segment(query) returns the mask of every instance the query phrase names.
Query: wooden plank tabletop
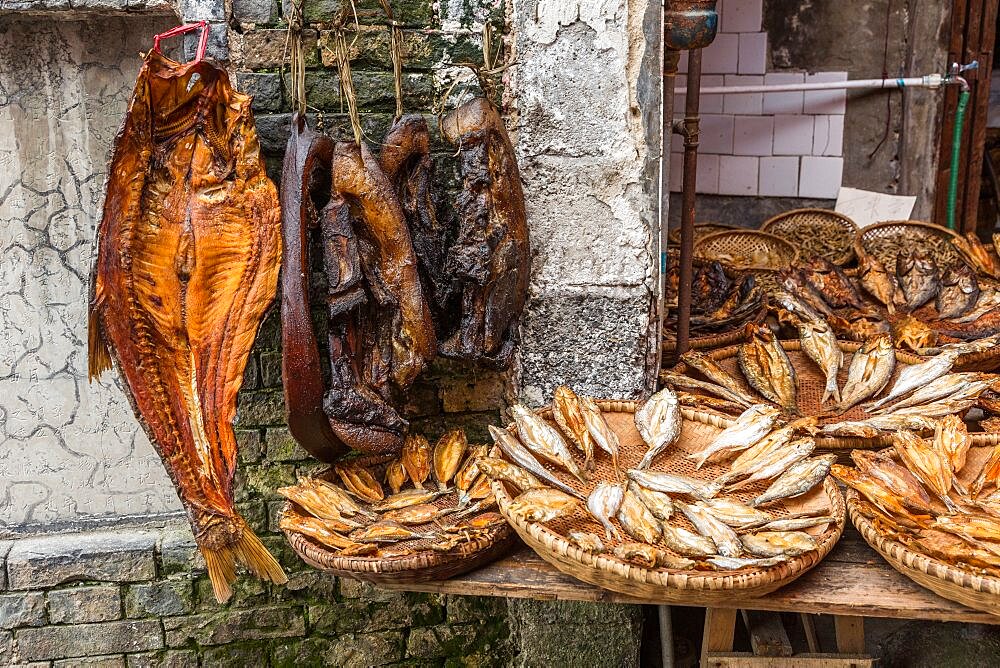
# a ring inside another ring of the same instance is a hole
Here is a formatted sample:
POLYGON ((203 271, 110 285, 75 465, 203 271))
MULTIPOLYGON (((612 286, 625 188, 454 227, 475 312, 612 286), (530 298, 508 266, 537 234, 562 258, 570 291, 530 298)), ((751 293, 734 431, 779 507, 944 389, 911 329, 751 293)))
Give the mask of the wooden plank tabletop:
MULTIPOLYGON (((820 564, 791 584, 761 598, 740 598, 736 592, 732 599, 719 607, 826 614, 1000 624, 1000 617, 977 611, 940 597, 916 584, 890 567, 883 558, 868 546, 853 527, 848 526, 840 542, 820 564)), ((637 599, 587 584, 560 572, 523 545, 510 556, 467 574, 445 581, 388 586, 393 589, 449 594, 578 601, 653 604, 661 602, 654 599, 637 599)))

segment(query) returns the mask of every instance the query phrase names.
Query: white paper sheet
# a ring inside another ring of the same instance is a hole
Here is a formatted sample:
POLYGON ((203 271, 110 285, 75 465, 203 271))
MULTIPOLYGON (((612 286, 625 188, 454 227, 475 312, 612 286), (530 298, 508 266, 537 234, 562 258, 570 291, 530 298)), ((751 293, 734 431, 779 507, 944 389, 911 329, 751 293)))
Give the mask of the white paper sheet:
POLYGON ((835 208, 836 211, 850 217, 861 229, 880 222, 898 220, 908 220, 915 204, 916 197, 892 195, 851 188, 842 187, 839 192, 835 208))

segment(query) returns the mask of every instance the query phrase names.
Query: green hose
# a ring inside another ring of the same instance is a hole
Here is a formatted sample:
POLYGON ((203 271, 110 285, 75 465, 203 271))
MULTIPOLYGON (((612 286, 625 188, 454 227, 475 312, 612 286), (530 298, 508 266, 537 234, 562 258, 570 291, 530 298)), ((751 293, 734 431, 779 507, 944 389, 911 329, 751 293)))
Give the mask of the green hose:
POLYGON ((949 229, 955 230, 955 213, 957 197, 961 137, 964 123, 964 118, 970 95, 970 91, 964 89, 960 94, 956 114, 952 142, 951 162, 947 201, 947 223, 949 229))

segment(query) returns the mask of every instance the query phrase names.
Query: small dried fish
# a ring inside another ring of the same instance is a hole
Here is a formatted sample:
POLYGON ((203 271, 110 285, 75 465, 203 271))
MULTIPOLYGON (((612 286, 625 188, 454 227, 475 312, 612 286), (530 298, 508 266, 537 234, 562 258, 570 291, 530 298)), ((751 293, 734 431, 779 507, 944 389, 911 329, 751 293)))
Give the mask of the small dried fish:
POLYGON ((921 306, 936 296, 940 288, 940 279, 939 270, 933 258, 921 251, 917 250, 910 253, 901 251, 897 256, 896 269, 896 274, 902 290, 906 307, 911 311, 921 306))
POLYGON ((396 522, 386 520, 382 520, 367 527, 352 532, 349 536, 352 540, 361 543, 390 543, 404 540, 433 538, 435 534, 417 532, 396 522))
POLYGON ((873 504, 891 515, 905 518, 912 520, 914 516, 902 504, 900 499, 886 487, 882 482, 862 473, 856 469, 838 464, 834 464, 831 468, 831 474, 846 485, 851 487, 873 504))
POLYGON ((743 552, 742 544, 739 537, 734 530, 710 513, 707 509, 677 501, 676 505, 695 527, 698 532, 704 536, 711 538, 718 548, 718 553, 724 556, 733 557, 739 556, 743 552))
POLYGON ((379 555, 379 549, 377 544, 373 543, 356 543, 340 550, 340 556, 361 557, 373 557, 379 555))
POLYGON ((566 493, 576 496, 584 501, 583 496, 561 481, 556 476, 549 472, 517 438, 507 430, 498 428, 490 425, 489 430, 494 442, 506 456, 527 472, 566 493))
POLYGON ((799 531, 782 532, 778 531, 762 531, 742 536, 742 542, 746 550, 756 556, 764 558, 782 556, 794 557, 816 549, 818 544, 810 534, 799 531))
POLYGON ((606 483, 599 483, 587 498, 587 508, 591 515, 600 522, 605 529, 607 540, 620 540, 621 536, 617 529, 610 521, 617 513, 622 503, 624 491, 621 485, 606 483))
POLYGON ((377 502, 384 498, 384 491, 376 479, 364 468, 356 464, 337 464, 334 469, 347 489, 363 500, 370 502, 377 502))
POLYGON ((977 403, 977 397, 957 398, 953 396, 928 404, 903 408, 894 408, 890 415, 899 417, 914 416, 925 418, 941 418, 951 414, 961 414, 977 403))
POLYGON ((625 491, 616 516, 626 533, 640 541, 653 544, 658 540, 662 532, 660 524, 645 505, 629 491, 625 491))
POLYGON ((864 308, 864 303, 854 286, 846 276, 841 269, 825 258, 817 256, 809 259, 799 270, 802 277, 825 302, 834 308, 852 308, 859 309, 864 308))
POLYGON ((338 550, 344 549, 356 543, 332 529, 323 520, 313 517, 304 516, 297 513, 283 513, 279 521, 279 528, 285 531, 290 531, 300 533, 323 544, 338 550))
POLYGON ((762 568, 770 567, 788 560, 786 556, 779 556, 768 558, 753 558, 721 557, 717 556, 708 558, 707 562, 723 570, 738 570, 749 567, 762 568))
POLYGON ((639 485, 648 489, 668 494, 683 494, 701 500, 705 500, 716 496, 721 489, 722 485, 718 483, 662 472, 654 472, 636 469, 632 469, 627 472, 628 477, 639 485))
POLYGON ((499 512, 487 512, 461 521, 455 527, 456 530, 475 529, 486 529, 491 528, 505 524, 507 522, 499 512))
POLYGON ((803 460, 792 465, 771 484, 766 491, 754 499, 750 504, 755 507, 781 499, 792 498, 804 494, 823 481, 829 473, 831 465, 836 461, 836 454, 829 454, 803 460))
POLYGON ((681 356, 681 361, 702 374, 710 381, 728 389, 732 393, 740 396, 747 401, 753 401, 753 397, 742 383, 708 356, 696 351, 688 351, 681 356))
POLYGON ((814 433, 818 421, 816 417, 803 417, 773 431, 751 447, 739 455, 730 465, 730 471, 741 471, 750 469, 763 460, 772 456, 777 451, 783 450, 797 433, 814 433))
POLYGON ((682 426, 682 416, 677 398, 673 391, 668 388, 664 388, 652 396, 635 412, 634 419, 637 429, 649 448, 637 467, 639 469, 647 469, 655 457, 664 451, 674 443, 680 435, 682 426))
POLYGON ((952 351, 947 352, 915 365, 905 366, 900 372, 889 393, 883 398, 871 403, 865 407, 869 410, 875 410, 917 389, 926 385, 950 372, 958 354, 952 351))
POLYGON ((745 408, 743 405, 723 399, 701 394, 694 394, 682 391, 677 391, 678 400, 681 406, 700 408, 707 408, 725 413, 738 414, 742 412, 745 408))
POLYGON ((585 396, 580 396, 580 407, 588 432, 596 445, 612 458, 612 464, 617 476, 620 476, 619 460, 618 462, 620 443, 617 435, 609 426, 596 402, 592 398, 585 396))
MULTIPOLYGON (((772 302, 793 317, 796 326, 801 322, 816 321, 821 319, 824 316, 819 312, 787 290, 778 289, 771 292, 769 296, 772 302)), ((828 314, 830 309, 826 309, 828 314)))
POLYGON ((740 368, 751 386, 766 399, 778 405, 787 412, 797 413, 795 372, 785 352, 768 326, 748 323, 746 327, 747 342, 739 346, 737 356, 740 368))
POLYGON ((509 512, 522 516, 526 521, 545 523, 573 512, 579 506, 579 499, 554 489, 544 488, 527 490, 514 499, 508 507, 509 512))
POLYGON ((772 406, 765 404, 755 404, 741 414, 736 421, 724 430, 709 444, 699 452, 687 455, 696 461, 696 468, 700 468, 708 460, 717 455, 746 449, 756 443, 770 432, 774 424, 780 415, 780 411, 772 406))
POLYGON ((858 274, 862 287, 886 307, 890 315, 894 314, 897 297, 898 286, 894 275, 890 274, 882 263, 872 255, 866 253, 859 258, 858 274))
POLYGON ((385 476, 385 481, 394 494, 399 493, 405 483, 407 478, 407 474, 400 459, 395 459, 387 465, 385 476))
POLYGON ((753 483, 774 478, 796 463, 808 457, 815 448, 815 440, 809 436, 791 442, 784 448, 775 451, 746 467, 738 470, 732 470, 720 479, 724 484, 728 484, 733 480, 747 476, 740 482, 730 486, 733 490, 742 488, 753 483))
POLYGON ((331 522, 336 528, 334 530, 341 531, 358 527, 362 525, 349 519, 341 514, 335 505, 330 504, 328 500, 310 486, 299 485, 290 487, 283 487, 276 490, 280 495, 298 505, 308 513, 317 518, 331 522))
POLYGON ((995 377, 976 372, 965 372, 948 374, 929 382, 924 386, 919 388, 911 395, 901 400, 890 408, 872 411, 876 413, 884 413, 889 410, 896 411, 909 407, 925 405, 944 399, 950 398, 959 400, 978 396, 995 382, 995 377))
POLYGON ((975 272, 964 263, 958 263, 945 270, 941 280, 941 289, 936 298, 935 305, 939 319, 951 319, 959 317, 969 312, 977 303, 980 293, 979 283, 975 272))
POLYGON ((963 324, 974 323, 984 316, 996 310, 1000 305, 1000 291, 990 286, 985 286, 980 285, 980 295, 975 305, 970 311, 959 317, 953 318, 949 321, 958 324, 963 324))
POLYGON ((487 456, 488 450, 488 446, 484 445, 474 445, 469 448, 464 462, 454 477, 455 485, 457 490, 458 502, 459 507, 465 507, 470 499, 468 493, 471 488, 480 474, 478 463, 480 459, 487 456))
POLYGON ((965 233, 963 237, 952 239, 953 243, 970 262, 975 269, 982 273, 995 278, 1000 277, 997 264, 994 258, 986 248, 974 231, 965 233))
POLYGON ((562 385, 555 389, 553 395, 553 417, 557 424, 563 432, 583 453, 585 458, 584 469, 591 472, 594 468, 594 441, 588 429, 578 395, 568 386, 562 385))
POLYGON ((908 315, 893 322, 891 326, 891 332, 897 347, 915 350, 935 345, 938 339, 938 331, 920 319, 910 315, 908 315))
MULTIPOLYGON (((477 479, 467 493, 469 500, 483 500, 488 498, 492 498, 492 490, 489 477, 486 475, 480 475, 477 479)), ((476 507, 481 507, 478 503, 476 507)))
POLYGON ((842 413, 859 403, 881 392, 888 383, 895 368, 895 355, 891 335, 881 334, 865 342, 852 358, 849 368, 848 377, 842 392, 842 400, 835 409, 842 413))
POLYGON ((448 484, 455 476, 466 452, 468 444, 465 432, 461 429, 456 429, 445 433, 435 445, 432 456, 435 478, 438 482, 440 489, 444 490, 448 488, 448 484))
POLYGON ((672 517, 674 510, 672 499, 668 494, 643 487, 631 479, 628 484, 628 490, 642 502, 658 520, 667 521, 672 517))
POLYGON ((478 470, 489 478, 510 483, 523 492, 532 489, 545 488, 544 484, 533 475, 519 466, 503 460, 487 457, 482 457, 478 463, 478 470))
POLYGON ((569 531, 568 536, 573 544, 581 550, 590 554, 599 554, 607 551, 599 536, 593 533, 576 531, 569 531))
POLYGON ((825 321, 803 322, 799 327, 800 340, 803 351, 819 366, 825 377, 825 389, 820 403, 825 403, 831 399, 838 403, 842 400, 837 381, 837 376, 842 365, 844 357, 833 331, 825 321))
POLYGON ((431 471, 431 448, 426 438, 416 434, 409 434, 404 441, 401 458, 402 465, 416 488, 423 489, 423 484, 429 476, 431 471))
POLYGON ((953 485, 953 474, 947 456, 934 450, 929 443, 907 430, 903 430, 894 434, 892 441, 893 447, 899 457, 906 466, 929 490, 940 498, 949 508, 953 508, 953 503, 947 496, 953 485))
POLYGON ((444 494, 447 490, 408 489, 386 498, 379 502, 373 504, 372 509, 380 513, 391 510, 395 510, 415 505, 426 503, 444 494))
POLYGON ((719 497, 694 504, 703 507, 714 516, 727 525, 736 529, 741 529, 773 520, 773 516, 769 513, 758 510, 735 499, 719 497))
POLYGON ((566 470, 581 482, 585 482, 581 470, 574 461, 568 445, 559 431, 538 415, 523 405, 515 404, 510 410, 515 422, 521 443, 533 453, 566 470))
POLYGON ((766 531, 795 531, 820 525, 837 523, 835 517, 827 515, 790 518, 775 520, 760 526, 757 530, 766 531))
MULTIPOLYGON (((964 421, 956 415, 948 415, 943 418, 936 428, 932 443, 933 449, 944 455, 950 465, 952 471, 955 475, 964 468, 972 441, 964 421)), ((964 494, 964 490, 959 489, 960 484, 956 475, 952 477, 957 490, 964 494)))
POLYGON ((457 508, 446 508, 442 509, 430 504, 425 503, 396 509, 385 512, 382 516, 382 520, 394 521, 404 525, 418 525, 428 523, 454 512, 457 508))
POLYGON ((918 512, 927 513, 932 513, 931 498, 922 484, 907 468, 897 463, 889 456, 862 450, 855 450, 850 454, 859 472, 881 483, 885 488, 898 497, 901 502, 918 512))
POLYGON ((614 556, 625 561, 635 563, 646 568, 655 568, 659 567, 677 570, 687 570, 693 568, 697 562, 681 557, 675 557, 666 552, 651 545, 640 543, 625 543, 614 548, 613 552, 614 556))
POLYGON ((689 390, 699 390, 743 406, 744 408, 754 405, 755 401, 744 398, 734 393, 725 387, 715 384, 688 377, 678 373, 669 371, 662 371, 659 378, 665 383, 677 388, 683 388, 689 390))
POLYGON ((971 341, 964 341, 949 343, 934 347, 920 349, 916 351, 918 355, 931 356, 936 355, 946 351, 956 351, 960 354, 964 354, 988 351, 1000 344, 1000 333, 971 341))
POLYGON ((1000 478, 1000 443, 994 447, 994 449, 988 457, 980 473, 971 485, 971 489, 973 496, 978 496, 987 484, 995 484, 1000 478))
POLYGON ((677 553, 687 557, 703 558, 717 554, 718 549, 712 539, 689 531, 683 528, 664 524, 662 528, 662 541, 668 548, 677 553))
POLYGON ((310 487, 320 494, 326 504, 334 508, 342 515, 348 517, 359 515, 375 520, 377 515, 359 505, 346 490, 327 480, 320 478, 310 478, 304 477, 299 479, 299 485, 310 487))

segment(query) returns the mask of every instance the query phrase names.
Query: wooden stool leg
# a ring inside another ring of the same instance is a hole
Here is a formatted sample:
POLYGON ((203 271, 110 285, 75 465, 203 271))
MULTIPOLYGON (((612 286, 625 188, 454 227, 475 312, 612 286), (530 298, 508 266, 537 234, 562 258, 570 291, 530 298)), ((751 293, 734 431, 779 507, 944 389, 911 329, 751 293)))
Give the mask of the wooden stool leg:
POLYGON ((800 618, 807 644, 808 649, 810 653, 820 653, 819 643, 812 614, 804 613, 800 613, 800 618))
POLYGON ((863 617, 836 615, 834 618, 838 652, 850 654, 865 654, 864 621, 863 617))
POLYGON ((708 666, 708 654, 714 652, 731 652, 733 648, 737 609, 727 609, 707 608, 703 633, 700 665, 703 667, 708 666))

